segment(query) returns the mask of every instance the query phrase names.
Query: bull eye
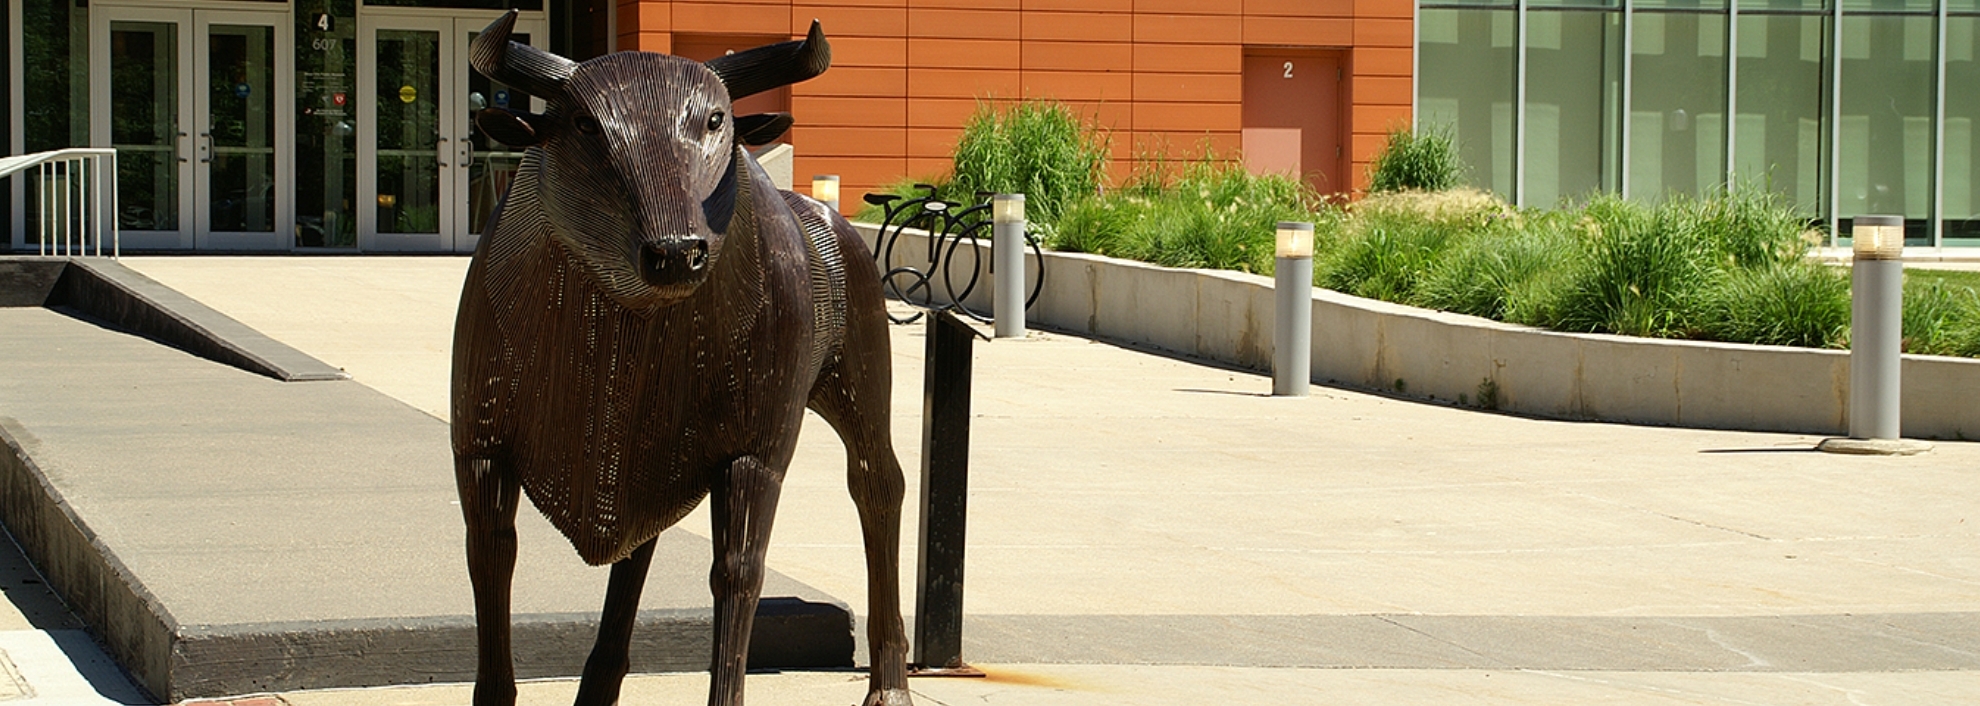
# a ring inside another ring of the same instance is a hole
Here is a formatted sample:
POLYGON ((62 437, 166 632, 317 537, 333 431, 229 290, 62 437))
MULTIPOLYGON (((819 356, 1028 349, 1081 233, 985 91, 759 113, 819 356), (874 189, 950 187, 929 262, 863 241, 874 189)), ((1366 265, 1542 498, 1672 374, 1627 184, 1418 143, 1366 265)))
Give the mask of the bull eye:
POLYGON ((712 132, 718 131, 722 128, 725 115, 722 111, 717 110, 710 115, 707 124, 707 129, 712 132))
POLYGON ((579 132, 589 135, 597 135, 601 133, 602 129, 599 123, 595 118, 585 115, 581 115, 573 118, 572 123, 579 132))

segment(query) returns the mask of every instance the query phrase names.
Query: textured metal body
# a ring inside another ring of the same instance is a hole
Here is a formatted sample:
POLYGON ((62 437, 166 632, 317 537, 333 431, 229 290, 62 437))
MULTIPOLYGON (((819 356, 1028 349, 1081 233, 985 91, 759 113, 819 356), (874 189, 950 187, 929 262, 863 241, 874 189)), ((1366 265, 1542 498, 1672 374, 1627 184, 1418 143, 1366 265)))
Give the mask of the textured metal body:
POLYGON ((506 143, 532 145, 469 267, 457 322, 453 385, 453 436, 479 630, 478 704, 514 703, 508 635, 518 493, 525 494, 591 565, 613 564, 598 640, 586 667, 577 703, 613 704, 629 666, 626 651, 655 537, 708 498, 713 515, 715 634, 710 703, 740 704, 748 638, 762 581, 764 553, 782 479, 807 405, 833 425, 848 447, 848 478, 868 548, 873 679, 867 703, 906 704, 905 637, 898 609, 898 547, 902 478, 887 425, 891 374, 879 277, 851 225, 813 200, 776 189, 741 146, 789 126, 788 116, 727 116, 731 99, 818 75, 830 58, 816 25, 809 39, 730 55, 705 65, 659 54, 620 53, 579 64, 507 41, 514 13, 490 26, 471 50, 476 69, 545 98, 552 108, 545 116, 486 110, 477 120, 506 143))
POLYGON ((1313 263, 1311 257, 1279 257, 1275 261, 1273 379, 1273 395, 1303 397, 1310 393, 1311 367, 1312 295, 1313 263))

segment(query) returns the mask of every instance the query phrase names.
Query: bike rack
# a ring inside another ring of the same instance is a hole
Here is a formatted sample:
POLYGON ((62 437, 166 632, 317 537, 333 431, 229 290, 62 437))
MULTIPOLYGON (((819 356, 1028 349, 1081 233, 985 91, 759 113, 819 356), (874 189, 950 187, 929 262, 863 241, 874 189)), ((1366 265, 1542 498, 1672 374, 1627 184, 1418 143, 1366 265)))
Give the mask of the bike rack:
MULTIPOLYGON (((988 252, 991 243, 990 192, 976 193, 977 204, 968 206, 940 199, 933 185, 915 184, 921 196, 907 197, 893 194, 865 193, 864 202, 884 208, 873 257, 882 270, 883 287, 887 295, 909 304, 919 310, 903 317, 890 313, 888 318, 897 324, 914 323, 929 311, 948 310, 985 324, 995 322, 992 312, 973 309, 967 302, 980 283, 987 281, 985 269, 994 275, 994 263, 988 252), (893 252, 902 234, 911 228, 927 233, 927 261, 919 266, 898 261, 893 252), (958 265, 958 252, 968 252, 966 265, 958 265)), ((1042 247, 1035 235, 1026 232, 1025 243, 1038 267, 1038 275, 1024 301, 1027 311, 1041 293, 1046 275, 1042 247)))

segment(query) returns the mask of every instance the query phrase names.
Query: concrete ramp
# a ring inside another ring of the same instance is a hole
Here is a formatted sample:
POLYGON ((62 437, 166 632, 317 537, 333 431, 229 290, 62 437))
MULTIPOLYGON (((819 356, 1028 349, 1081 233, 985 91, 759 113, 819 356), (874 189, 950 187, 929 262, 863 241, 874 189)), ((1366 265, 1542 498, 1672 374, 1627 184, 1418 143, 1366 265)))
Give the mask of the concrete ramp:
MULTIPOLYGON (((0 263, 0 331, 0 514, 34 562, 142 687, 167 700, 265 691, 472 680, 474 660, 473 619, 446 425, 267 337, 202 349, 197 345, 168 345, 173 336, 209 337, 238 324, 187 300, 162 307, 170 291, 113 263, 15 259, 0 263), (58 296, 63 278, 87 276, 107 282, 139 320, 178 322, 140 336, 58 296), (228 345, 273 364, 255 372, 215 360, 228 345), (32 304, 31 287, 57 308, 32 304)), ((519 517, 520 551, 515 587, 516 665, 520 678, 578 674, 593 636, 608 571, 582 566, 566 541, 530 509, 519 517)), ((711 635, 707 540, 677 529, 663 535, 646 589, 633 658, 635 671, 705 670, 711 635)), ((767 579, 750 658, 753 667, 843 667, 853 662, 852 617, 842 602, 774 572, 767 579)))

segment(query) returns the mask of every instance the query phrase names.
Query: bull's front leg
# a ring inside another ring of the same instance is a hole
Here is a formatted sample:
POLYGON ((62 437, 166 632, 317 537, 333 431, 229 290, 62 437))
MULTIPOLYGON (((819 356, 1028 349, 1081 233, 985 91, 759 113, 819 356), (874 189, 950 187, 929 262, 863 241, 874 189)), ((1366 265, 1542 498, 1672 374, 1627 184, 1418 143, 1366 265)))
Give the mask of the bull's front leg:
POLYGON ((630 668, 629 644, 636 621, 641 593, 657 541, 657 537, 642 544, 630 555, 612 566, 605 603, 594 648, 584 668, 579 690, 574 703, 578 706, 609 706, 618 702, 622 684, 630 668))
POLYGON ((710 706, 741 706, 750 638, 765 573, 765 557, 783 477, 782 469, 774 469, 752 455, 738 459, 719 475, 710 491, 714 561, 710 579, 714 602, 715 635, 709 702, 710 706))
POLYGON ((457 485, 466 526, 467 561, 473 590, 477 628, 477 669, 473 700, 475 706, 509 706, 515 703, 516 695, 511 648, 511 589, 517 550, 515 523, 520 485, 511 468, 500 460, 456 457, 457 485))

